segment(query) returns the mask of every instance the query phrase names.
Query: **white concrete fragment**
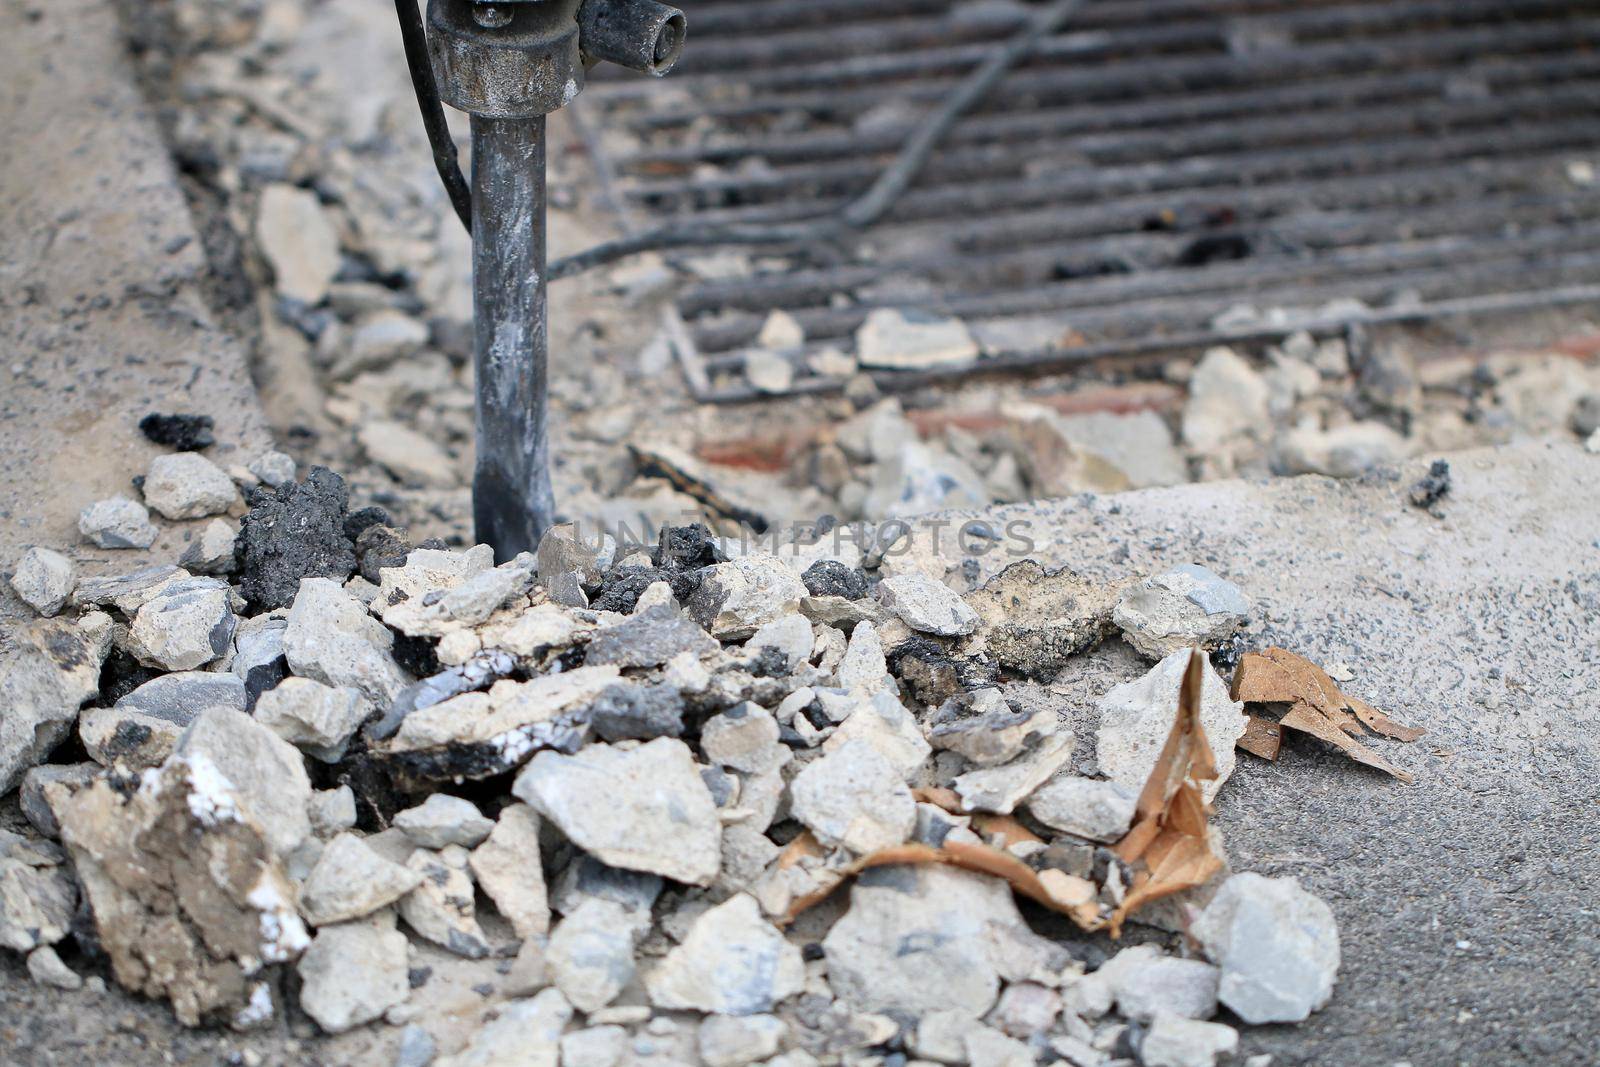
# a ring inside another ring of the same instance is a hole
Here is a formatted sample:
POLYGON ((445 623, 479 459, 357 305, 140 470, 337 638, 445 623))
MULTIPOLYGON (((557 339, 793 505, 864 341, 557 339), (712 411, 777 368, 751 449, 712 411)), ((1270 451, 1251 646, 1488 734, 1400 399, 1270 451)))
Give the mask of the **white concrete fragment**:
POLYGON ((75 569, 70 559, 60 553, 47 548, 35 546, 28 549, 18 561, 8 582, 19 598, 41 615, 46 617, 56 615, 70 598, 75 585, 75 569))
POLYGON ((144 506, 120 494, 88 505, 79 513, 78 526, 81 536, 100 547, 108 549, 144 549, 152 546, 159 532, 150 520, 149 513, 144 506))
POLYGON ((516 780, 512 792, 557 826, 574 844, 610 866, 647 871, 690 884, 708 885, 720 870, 721 828, 716 806, 686 745, 672 738, 658 738, 629 751, 606 744, 590 744, 571 757, 549 751, 537 754, 516 780))
POLYGON ((180 520, 201 518, 225 512, 240 500, 237 488, 227 473, 204 456, 193 451, 159 455, 151 463, 141 490, 146 504, 168 519, 180 520))
POLYGON ((970 331, 961 319, 918 309, 877 308, 872 311, 856 332, 857 359, 861 366, 896 369, 917 369, 969 362, 977 358, 980 350, 970 331))
POLYGON ((1113 621, 1122 630, 1124 638, 1145 657, 1156 660, 1188 647, 1214 648, 1237 631, 1248 618, 1251 604, 1238 587, 1206 568, 1187 563, 1150 578, 1124 592, 1113 610, 1113 621))
POLYGON ((476 805, 467 800, 442 793, 434 793, 421 805, 399 812, 392 822, 422 848, 439 849, 450 844, 472 849, 488 837, 495 824, 483 816, 476 805))
POLYGON ((473 850, 468 862, 479 885, 505 919, 511 923, 517 935, 525 940, 541 936, 549 931, 550 907, 541 862, 538 815, 527 804, 511 804, 503 809, 487 838, 473 850))
POLYGON ((695 922, 683 944, 669 953, 645 979, 651 1002, 659 1008, 696 1010, 727 1015, 749 1015, 767 1012, 783 1000, 801 991, 805 982, 805 968, 799 947, 788 942, 780 931, 764 918, 754 897, 741 893, 704 913, 695 922))
POLYGON ((315 927, 362 918, 399 899, 419 886, 423 876, 416 871, 392 862, 380 855, 355 834, 343 832, 329 841, 300 891, 299 904, 302 915, 315 927))
MULTIPOLYGON (((1098 703, 1100 722, 1097 744, 1097 758, 1101 772, 1136 795, 1148 779, 1175 721, 1179 689, 1191 655, 1190 650, 1181 650, 1166 657, 1141 678, 1114 687, 1098 703)), ((1204 666, 1200 718, 1217 770, 1217 778, 1201 786, 1208 802, 1231 774, 1236 762, 1234 747, 1247 725, 1242 704, 1232 701, 1223 683, 1209 663, 1204 666)))
POLYGON ((301 980, 300 1005, 327 1033, 340 1033, 378 1018, 409 997, 407 942, 405 935, 394 927, 392 916, 384 920, 346 923, 322 928, 296 966, 301 980))
POLYGON ((878 588, 878 599, 914 630, 941 636, 961 636, 975 632, 979 623, 978 614, 948 587, 920 572, 909 572, 884 579, 878 588))
POLYGON ((811 762, 791 781, 790 790, 793 817, 809 828, 826 847, 843 847, 862 855, 905 843, 915 825, 915 802, 902 776, 876 749, 863 741, 853 741, 811 762))
POLYGON ((1093 841, 1112 842, 1123 836, 1129 828, 1136 808, 1137 794, 1117 782, 1085 778, 1069 774, 1056 776, 1035 792, 1027 801, 1028 811, 1044 825, 1093 841))
POLYGON ((308 678, 289 677, 259 697, 253 714, 256 720, 282 738, 324 762, 334 763, 341 759, 351 738, 372 710, 372 706, 359 690, 350 687, 335 688, 308 678))
POLYGON ((1336 921, 1327 904, 1301 887, 1296 878, 1268 878, 1252 873, 1240 873, 1226 880, 1191 929, 1209 957, 1221 967, 1220 1000, 1249 1024, 1301 1021, 1330 1000, 1340 963, 1340 945, 1336 921))
POLYGON ((315 193, 285 184, 273 184, 261 193, 255 228, 256 237, 263 254, 273 269, 277 291, 285 297, 309 305, 320 303, 340 266, 340 252, 337 236, 315 193))
POLYGON ((1217 1057, 1235 1052, 1238 1045, 1238 1034, 1234 1029, 1223 1024, 1197 1021, 1162 1012, 1154 1017, 1139 1047, 1140 1060, 1144 1067, 1213 1067, 1217 1057))

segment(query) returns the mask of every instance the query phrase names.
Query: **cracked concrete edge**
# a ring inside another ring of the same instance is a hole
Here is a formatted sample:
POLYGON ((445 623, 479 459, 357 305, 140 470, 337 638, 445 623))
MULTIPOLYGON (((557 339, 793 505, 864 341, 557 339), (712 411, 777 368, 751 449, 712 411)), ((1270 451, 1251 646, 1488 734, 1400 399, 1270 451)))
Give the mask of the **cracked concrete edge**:
MULTIPOLYGON (((216 323, 202 295, 208 265, 172 160, 149 104, 138 87, 113 0, 58 0, 49 4, 0 0, 7 32, 0 35, 0 68, 8 72, 0 110, 6 142, 18 150, 0 154, 0 293, 0 573, 6 573, 27 545, 43 544, 69 552, 84 574, 174 560, 201 523, 161 523, 162 535, 148 552, 99 550, 79 539, 75 519, 82 506, 118 492, 138 499, 131 482, 160 451, 137 430, 138 418, 151 411, 204 413, 216 418, 218 442, 206 454, 226 468, 271 447, 271 435, 250 375, 246 347, 216 323)), ((0 581, 0 618, 25 610, 0 581)))

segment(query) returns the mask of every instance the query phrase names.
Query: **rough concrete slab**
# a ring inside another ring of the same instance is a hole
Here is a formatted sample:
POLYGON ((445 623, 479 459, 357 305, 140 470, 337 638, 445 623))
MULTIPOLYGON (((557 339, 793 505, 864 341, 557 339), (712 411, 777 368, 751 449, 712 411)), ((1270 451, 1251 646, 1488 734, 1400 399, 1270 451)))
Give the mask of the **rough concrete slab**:
MULTIPOLYGON (((0 129, 10 150, 0 153, 0 404, 0 568, 8 568, 25 545, 39 543, 68 551, 86 573, 177 559, 190 524, 167 524, 149 553, 98 550, 79 540, 74 521, 81 506, 118 492, 138 497, 129 483, 160 450, 143 439, 136 422, 151 410, 207 413, 216 417, 218 442, 207 454, 224 466, 268 448, 268 435, 240 345, 215 325, 200 293, 206 261, 164 143, 126 62, 115 7, 107 0, 0 1, 0 70, 7 72, 0 93, 0 129)), ((0 617, 27 610, 0 584, 0 617)))
MULTIPOLYGON (((1326 665, 1344 664, 1356 675, 1344 688, 1430 733, 1414 746, 1377 741, 1383 753, 1418 776, 1410 788, 1294 737, 1276 765, 1245 755, 1215 805, 1236 869, 1295 876, 1330 903, 1339 921, 1345 959, 1332 1004, 1304 1025, 1243 1029, 1241 1053, 1275 1053, 1274 1064, 1528 1064, 1596 1062, 1593 1004, 1600 1003, 1600 842, 1595 829, 1600 757, 1600 457, 1571 444, 1529 443, 1449 457, 1456 485, 1437 520, 1406 502, 1406 490, 1428 464, 1409 465, 1398 479, 1353 484, 1312 477, 1257 483, 1221 482, 998 509, 988 515, 1036 541, 1040 560, 1106 576, 1197 561, 1238 582, 1259 605, 1251 645, 1281 644, 1326 665)), ((1145 669, 1126 646, 1111 643, 1067 670, 1045 694, 1082 723, 1098 694, 1145 669)), ((1009 562, 1003 546, 980 562, 985 576, 1009 562)))

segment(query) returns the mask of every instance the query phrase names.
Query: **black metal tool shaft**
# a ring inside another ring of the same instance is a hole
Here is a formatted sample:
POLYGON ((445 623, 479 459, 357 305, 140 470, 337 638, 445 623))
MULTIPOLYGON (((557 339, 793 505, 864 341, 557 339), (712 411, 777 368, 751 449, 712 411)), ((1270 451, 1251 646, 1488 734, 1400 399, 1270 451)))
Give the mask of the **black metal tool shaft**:
POLYGON ((523 551, 533 551, 553 518, 554 503, 550 477, 546 387, 548 350, 544 117, 494 118, 472 116, 473 257, 475 312, 476 437, 478 444, 473 487, 474 518, 478 540, 494 546, 498 558, 508 559, 523 551))
POLYGON ((548 318, 547 313, 545 116, 570 102, 582 88, 587 65, 604 60, 655 75, 665 74, 677 60, 685 40, 683 12, 654 0, 429 0, 426 30, 427 64, 423 67, 415 3, 401 0, 397 4, 414 83, 435 159, 459 215, 471 218, 475 302, 476 449, 473 506, 477 540, 491 545, 501 562, 535 548, 555 517, 547 423, 548 318), (471 115, 473 170, 469 205, 439 106, 440 101, 471 115))

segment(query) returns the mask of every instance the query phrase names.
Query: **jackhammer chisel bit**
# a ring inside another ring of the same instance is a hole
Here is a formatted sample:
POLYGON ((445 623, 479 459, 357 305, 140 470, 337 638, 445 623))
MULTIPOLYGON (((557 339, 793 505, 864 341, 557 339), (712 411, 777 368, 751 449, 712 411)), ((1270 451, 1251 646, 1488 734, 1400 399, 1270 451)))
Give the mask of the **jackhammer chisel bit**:
POLYGON ((477 541, 492 545, 500 561, 534 549, 554 514, 546 418, 548 345, 546 255, 545 116, 571 102, 582 89, 587 67, 603 60, 658 76, 675 64, 684 44, 685 18, 680 10, 649 0, 429 0, 425 65, 420 64, 420 27, 415 25, 415 0, 397 0, 414 79, 439 168, 459 212, 472 228, 475 311, 476 448, 473 501, 477 541), (472 157, 470 204, 443 126, 438 100, 471 115, 472 157))

